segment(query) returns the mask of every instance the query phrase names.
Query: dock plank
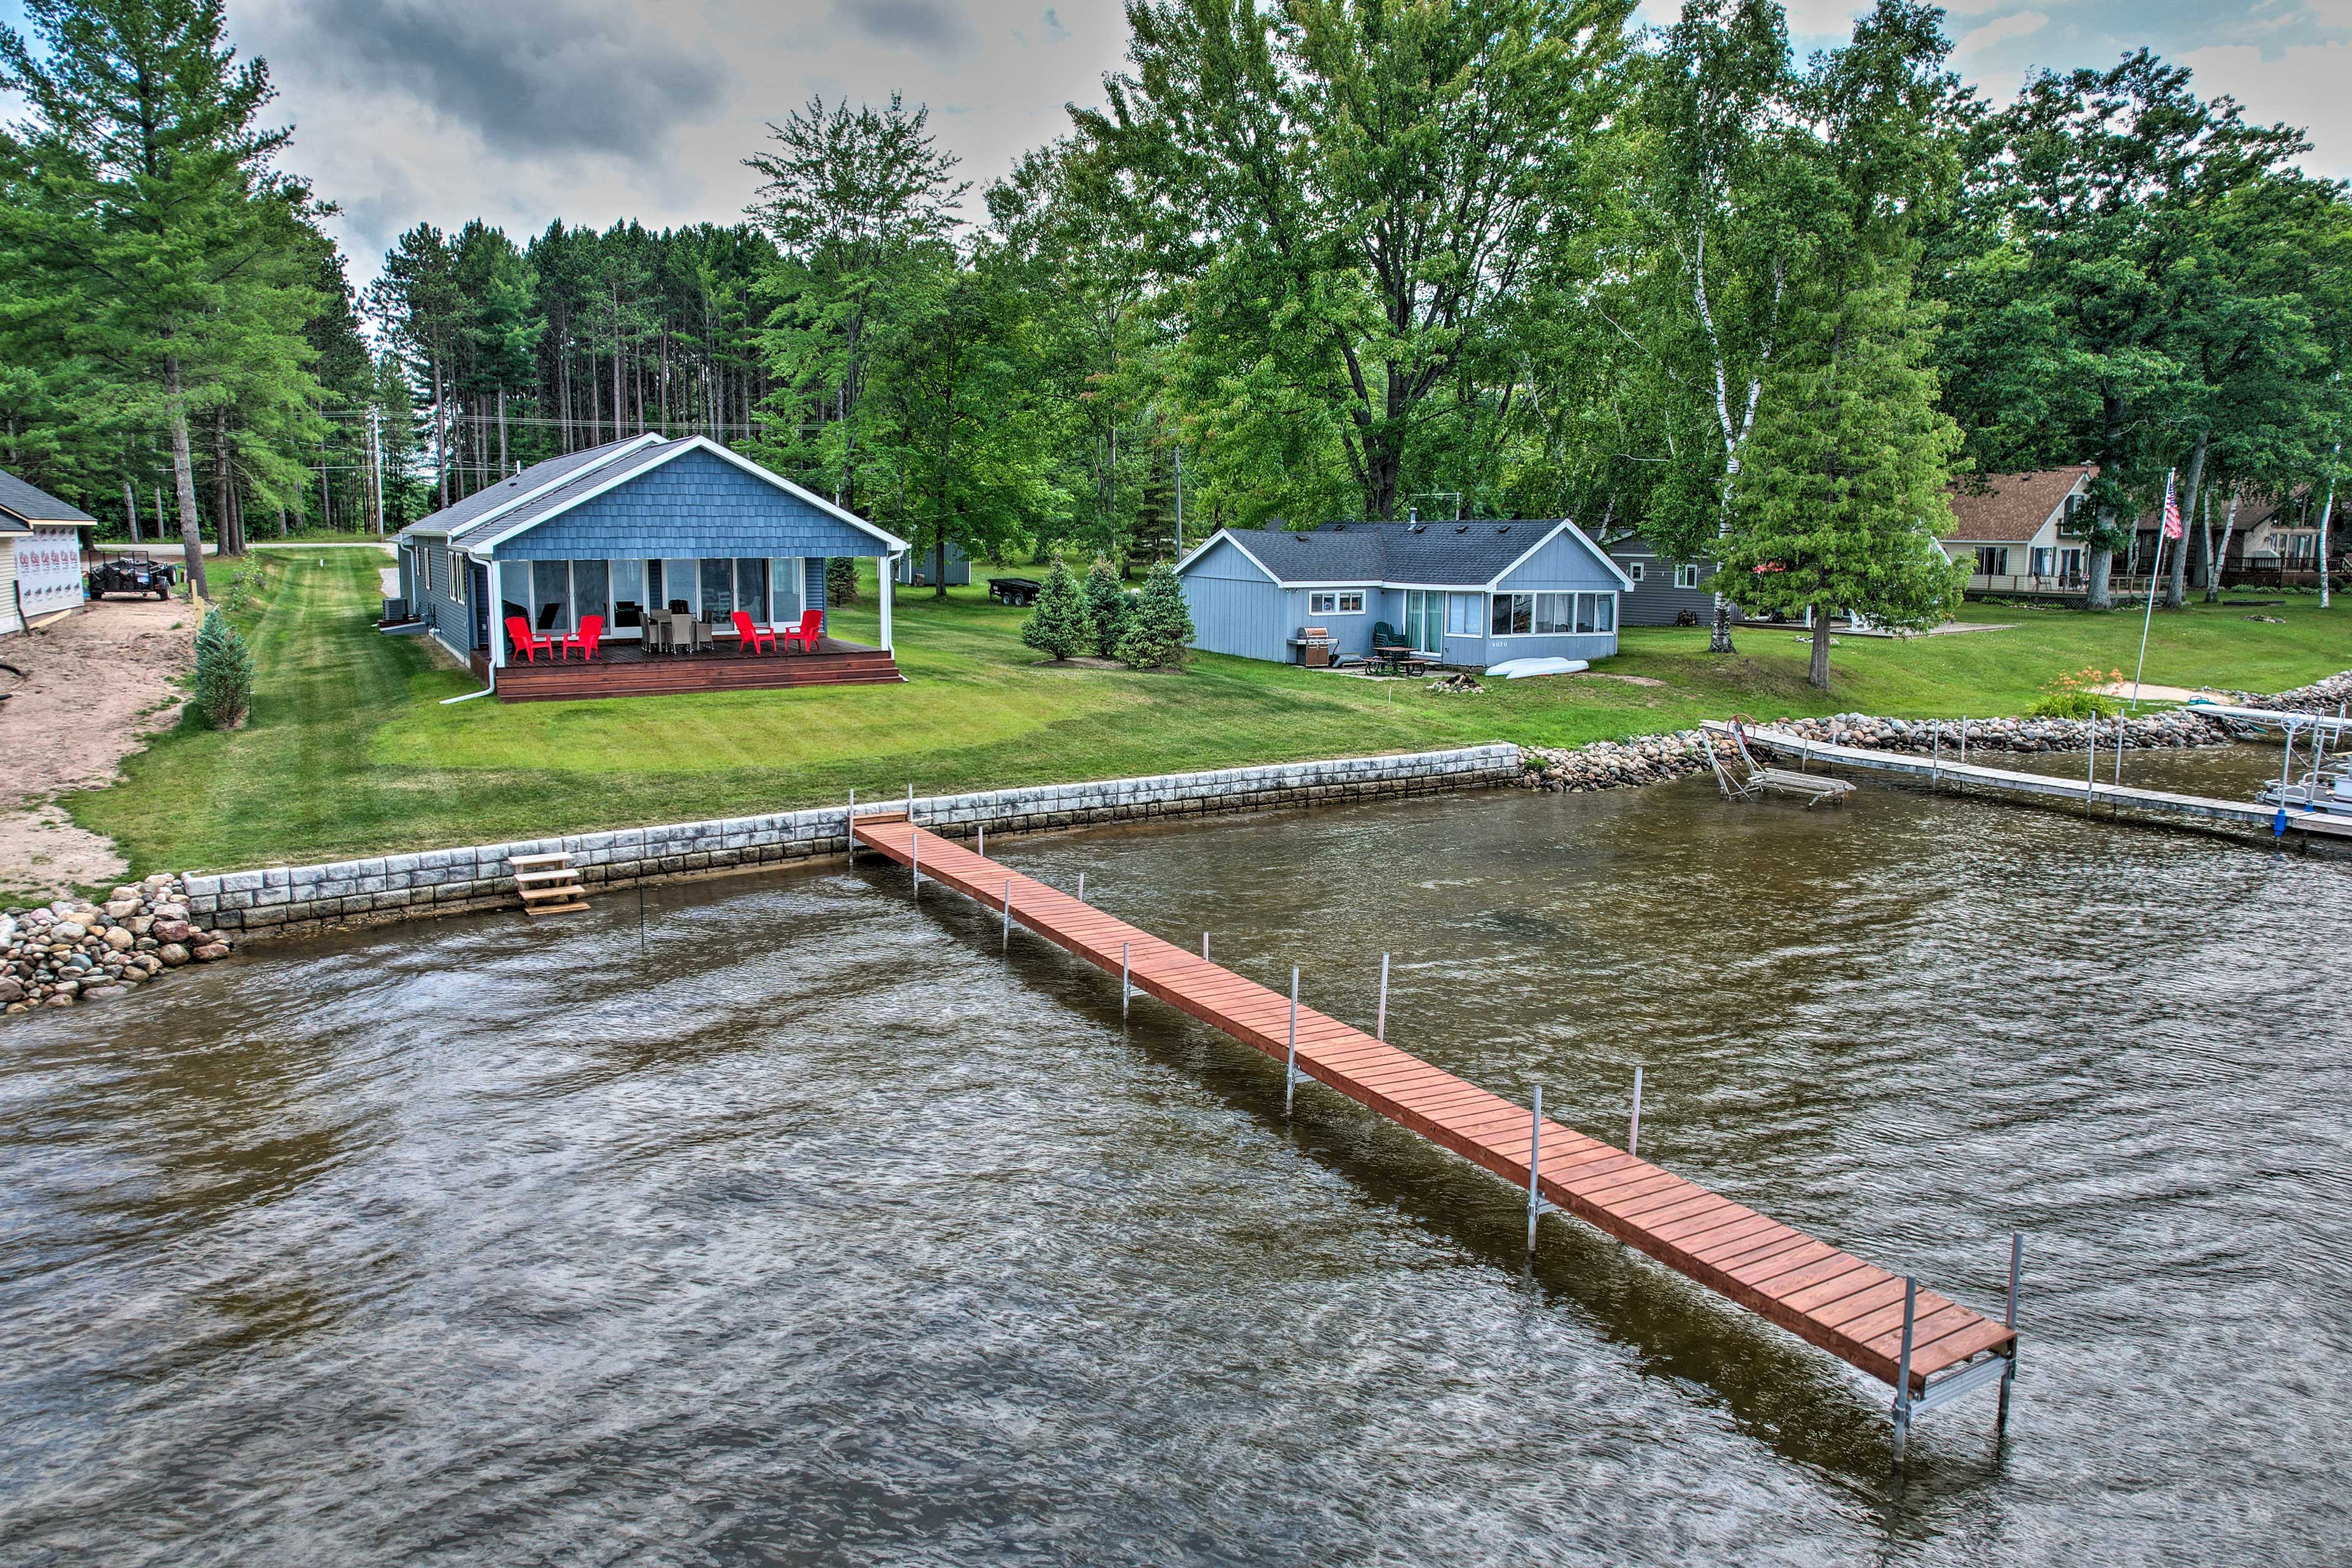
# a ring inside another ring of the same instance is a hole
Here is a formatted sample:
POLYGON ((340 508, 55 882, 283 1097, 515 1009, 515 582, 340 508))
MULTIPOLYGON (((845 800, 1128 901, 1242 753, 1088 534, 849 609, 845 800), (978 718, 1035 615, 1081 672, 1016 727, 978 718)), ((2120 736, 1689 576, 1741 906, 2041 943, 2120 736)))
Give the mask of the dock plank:
MULTIPOLYGON (((1536 1175, 1538 1190, 1556 1209, 1581 1220, 1885 1383, 1896 1380, 1899 1345, 1890 1342, 1886 1316, 1892 1300, 1894 1339, 1900 1340, 1901 1280, 1829 1243, 1797 1231, 1647 1161, 1545 1117, 1536 1175)), ((856 815, 856 842, 902 865, 919 858, 921 879, 1002 912, 1008 883, 1014 922, 1116 975, 1125 953, 1129 981, 1138 990, 1282 1062, 1290 1051, 1291 999, 908 821, 902 811, 856 815)), ((1527 1186, 1534 1113, 1310 1006, 1297 1005, 1297 1064, 1301 1072, 1523 1189, 1527 1186)), ((1915 1323, 1912 1393, 1923 1393, 1928 1374, 1988 1352, 2011 1352, 2016 1333, 2005 1325, 1923 1289, 1915 1323)))

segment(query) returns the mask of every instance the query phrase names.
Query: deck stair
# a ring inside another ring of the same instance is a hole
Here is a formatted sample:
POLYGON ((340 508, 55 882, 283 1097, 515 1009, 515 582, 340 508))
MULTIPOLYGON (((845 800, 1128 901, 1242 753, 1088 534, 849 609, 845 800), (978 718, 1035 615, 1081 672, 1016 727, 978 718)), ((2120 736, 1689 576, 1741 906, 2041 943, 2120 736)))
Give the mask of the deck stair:
POLYGON ((533 917, 583 911, 590 908, 578 870, 571 866, 568 851, 512 856, 509 859, 524 911, 533 917))

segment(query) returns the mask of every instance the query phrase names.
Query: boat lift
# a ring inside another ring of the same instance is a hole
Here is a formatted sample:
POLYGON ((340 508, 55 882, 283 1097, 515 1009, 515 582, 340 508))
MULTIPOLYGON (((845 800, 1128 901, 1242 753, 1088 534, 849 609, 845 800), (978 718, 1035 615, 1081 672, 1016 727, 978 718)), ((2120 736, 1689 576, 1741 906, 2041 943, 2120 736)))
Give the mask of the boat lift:
POLYGON ((1706 743, 1706 755, 1724 796, 1728 800, 1748 801, 1767 794, 1778 794, 1801 799, 1807 810, 1822 802, 1842 803, 1855 788, 1850 781, 1765 766, 1758 763, 1748 749, 1743 719, 1735 715, 1727 726, 1746 773, 1742 778, 1725 767, 1711 739, 1706 743))

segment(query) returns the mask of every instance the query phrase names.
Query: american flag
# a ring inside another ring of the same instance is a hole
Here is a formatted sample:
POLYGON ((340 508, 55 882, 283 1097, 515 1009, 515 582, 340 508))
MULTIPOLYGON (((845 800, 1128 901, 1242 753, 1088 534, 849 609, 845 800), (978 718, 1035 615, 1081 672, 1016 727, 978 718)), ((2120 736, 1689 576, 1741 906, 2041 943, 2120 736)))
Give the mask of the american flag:
POLYGON ((2183 538, 2183 527, 2175 490, 2175 474, 2168 473, 2163 514, 2162 531, 2164 537, 2176 541, 2183 538))

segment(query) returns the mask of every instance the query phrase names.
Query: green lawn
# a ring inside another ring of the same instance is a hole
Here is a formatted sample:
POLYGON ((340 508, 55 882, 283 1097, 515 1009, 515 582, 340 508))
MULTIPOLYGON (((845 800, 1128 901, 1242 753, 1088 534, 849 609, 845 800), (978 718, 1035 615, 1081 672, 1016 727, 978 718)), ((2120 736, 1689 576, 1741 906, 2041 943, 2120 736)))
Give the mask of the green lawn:
MULTIPOLYGON (((390 638, 370 630, 381 559, 366 552, 272 562, 260 606, 243 615, 260 675, 251 727, 229 735, 185 722, 129 762, 123 784, 68 798, 76 820, 117 840, 138 873, 289 863, 622 826, 743 815, 917 790, 924 794, 1507 740, 1561 745, 1673 729, 1738 710, 1759 718, 1846 710, 1921 716, 2020 712, 2055 675, 2090 666, 2131 669, 2140 631, 2138 616, 1970 606, 1970 618, 2018 622, 2011 629, 1900 641, 1845 638, 1833 652, 1833 689, 1826 698, 1803 685, 1805 644, 1796 630, 1743 629, 1737 658, 1708 657, 1704 630, 1630 630, 1606 671, 1664 682, 1655 687, 1588 677, 1494 683, 1481 696, 1434 696, 1414 682, 1367 682, 1246 660, 1203 656, 1181 674, 1044 666, 1016 639, 1021 613, 989 604, 979 588, 899 599, 898 655, 909 684, 519 705, 436 700, 476 689, 468 675, 436 664, 421 637, 390 638)), ((2352 666, 2352 605, 2321 617, 2315 598, 2290 596, 2272 626, 2226 606, 2158 614, 2147 663, 2151 682, 2278 689, 2352 666)), ((864 606, 838 613, 828 629, 851 640, 877 641, 870 581, 864 606)))

